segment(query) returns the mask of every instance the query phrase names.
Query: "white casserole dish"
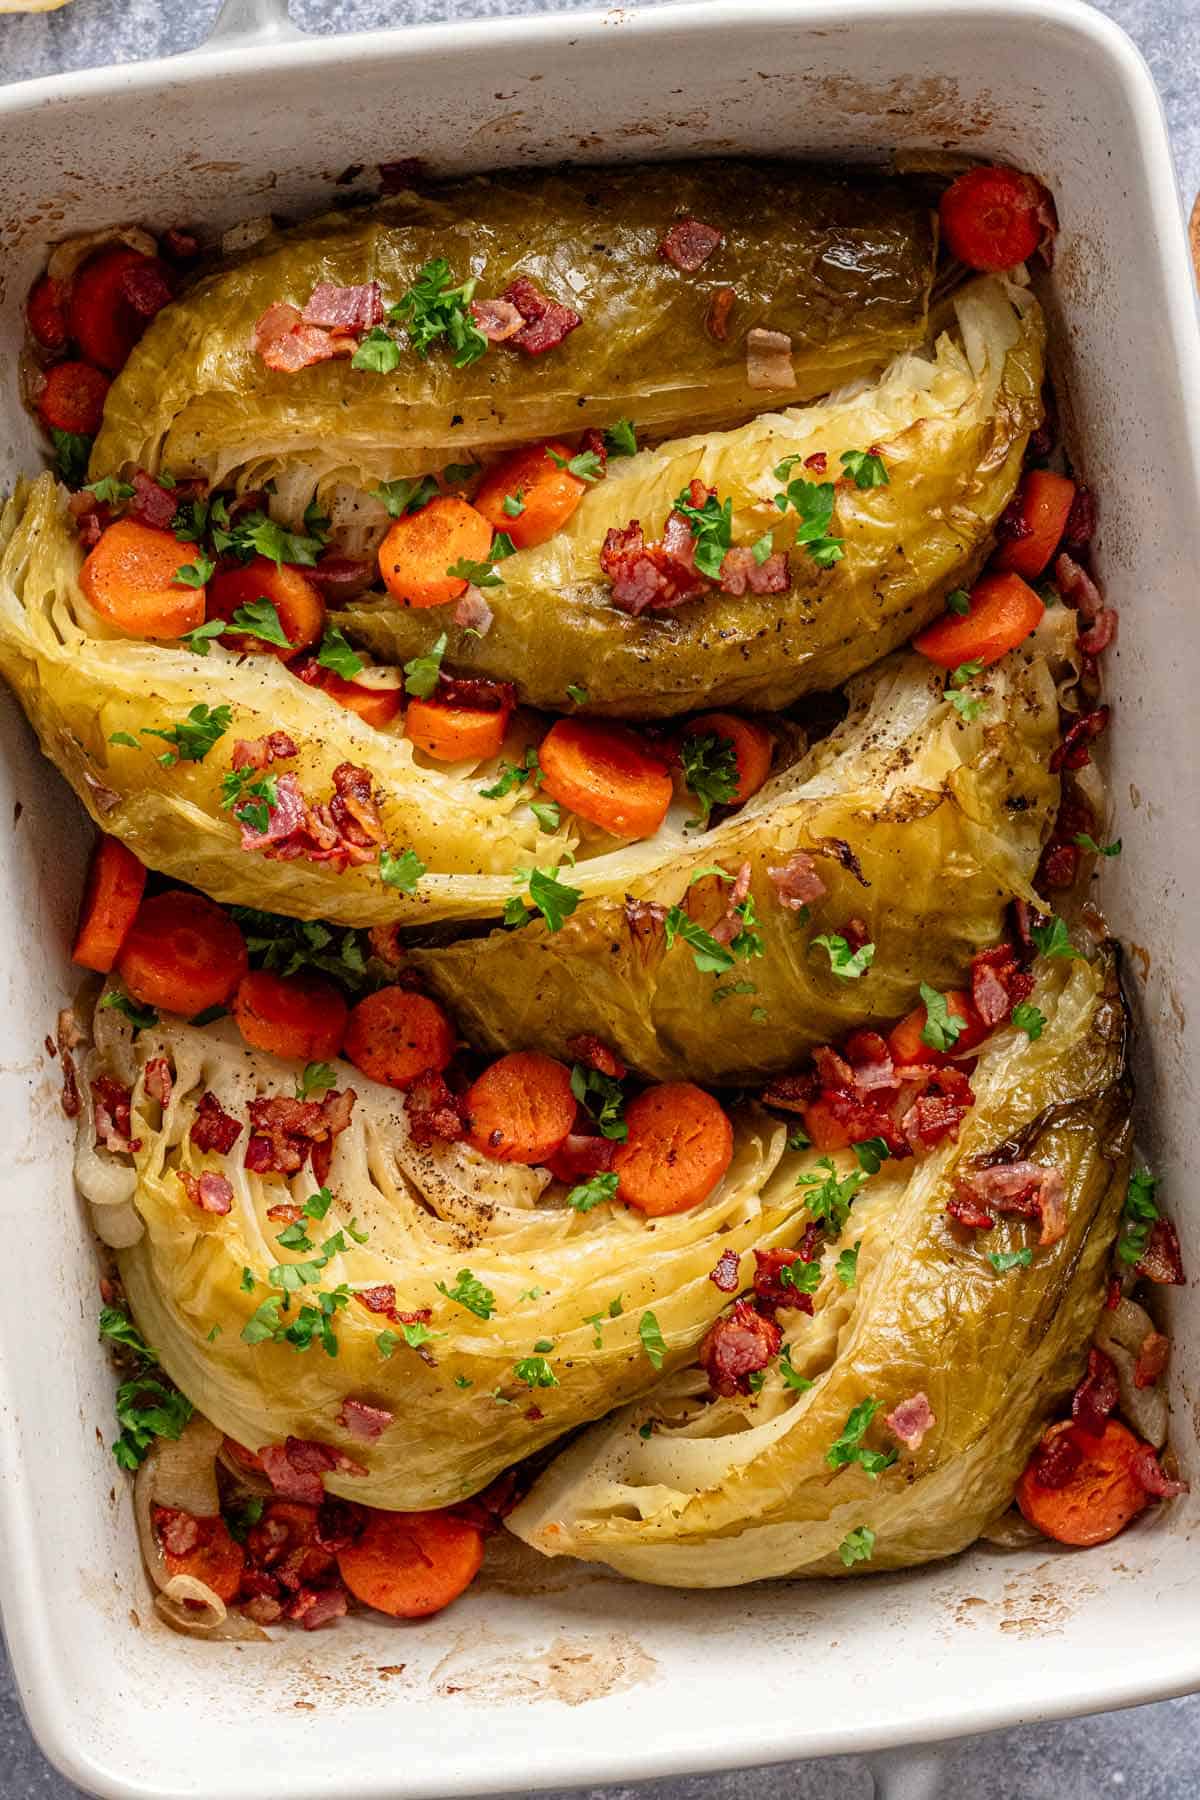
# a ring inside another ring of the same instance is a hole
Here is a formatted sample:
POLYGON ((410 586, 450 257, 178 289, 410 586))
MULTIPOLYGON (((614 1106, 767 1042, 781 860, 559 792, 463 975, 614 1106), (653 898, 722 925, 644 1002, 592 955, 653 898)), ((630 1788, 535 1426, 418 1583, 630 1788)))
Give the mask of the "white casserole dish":
MULTIPOLYGON (((134 1800, 421 1796, 584 1784, 875 1748, 1157 1698, 1200 1686, 1200 1457, 1200 1304, 1190 1287, 1171 1295, 1173 1443, 1198 1490, 1099 1551, 1003 1556, 984 1550, 907 1577, 704 1593, 641 1590, 591 1569, 536 1564, 530 1584, 511 1581, 517 1551, 500 1548, 486 1577, 445 1616, 410 1628, 372 1616, 261 1649, 207 1645, 171 1635, 151 1611, 125 1488, 110 1456, 111 1380, 95 1341, 96 1258, 70 1184, 71 1147, 43 1038, 75 983, 64 951, 91 832, 5 693, 0 701, 0 816, 15 821, 0 859, 0 895, 10 943, 0 995, 6 1302, 0 1309, 0 1555, 5 1627, 22 1696, 45 1752, 88 1792, 134 1800)), ((867 0, 755 0, 430 28, 307 43, 274 18, 270 0, 232 0, 212 47, 184 58, 34 82, 0 94, 0 160, 9 188, 0 239, 5 485, 40 454, 16 392, 21 300, 50 240, 116 220, 233 222, 261 211, 311 211, 346 165, 419 154, 442 171, 553 161, 751 151, 857 158, 909 147, 955 147, 1033 168, 1055 191, 1063 228, 1052 288, 1060 363, 1087 472, 1103 500, 1097 561, 1125 630, 1107 664, 1118 710, 1111 769, 1125 856, 1105 869, 1104 907, 1127 945, 1129 992, 1142 1027, 1138 1058, 1143 1145, 1163 1175, 1189 1269, 1200 1270, 1200 1220, 1185 1185, 1199 1142, 1200 970, 1190 898, 1200 860, 1196 684, 1200 671, 1200 340, 1165 128, 1148 72, 1118 29, 1073 0, 911 0, 901 9, 867 0)))

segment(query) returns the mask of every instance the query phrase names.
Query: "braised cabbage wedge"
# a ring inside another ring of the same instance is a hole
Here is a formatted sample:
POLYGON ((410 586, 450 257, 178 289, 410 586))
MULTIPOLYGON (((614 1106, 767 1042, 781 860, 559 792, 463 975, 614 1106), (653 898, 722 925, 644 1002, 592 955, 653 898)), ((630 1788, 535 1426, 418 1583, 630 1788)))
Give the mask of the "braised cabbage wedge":
MULTIPOLYGON (((859 1573, 915 1565, 962 1550, 1008 1505, 1018 1476, 1041 1430, 1083 1372, 1087 1343, 1099 1317, 1130 1164, 1130 1092, 1125 1072, 1126 1022, 1111 953, 1094 961, 1044 964, 1034 999, 1047 1021, 1036 1043, 1011 1026, 986 1045, 971 1081, 978 1099, 953 1141, 919 1162, 887 1163, 864 1183, 842 1235, 827 1253, 812 1315, 780 1313, 789 1352, 768 1369, 760 1394, 708 1401, 700 1369, 685 1369, 563 1452, 506 1522, 518 1536, 545 1553, 602 1562, 637 1580, 680 1587, 726 1587, 770 1577, 859 1573), (1037 1248, 1027 1220, 1009 1218, 973 1240, 944 1213, 958 1171, 1015 1156, 1059 1169, 1065 1180, 1066 1229, 1057 1243, 1037 1248), (894 1461, 873 1476, 857 1457, 829 1456, 856 1411, 870 1400, 879 1404, 857 1442, 894 1461), (895 1407, 923 1393, 934 1420, 911 1451, 883 1423, 895 1407), (856 1277, 847 1287, 835 1272, 837 1255, 858 1242, 856 1277)), ((763 1192, 771 1200, 796 1176, 791 1162, 781 1162, 763 1192)), ((843 1175, 856 1166, 848 1152, 837 1156, 843 1175)), ((752 1258, 742 1258, 742 1282, 753 1274, 752 1258)))
POLYGON ((963 718, 937 670, 919 656, 901 653, 849 685, 850 710, 841 724, 725 823, 697 840, 692 849, 629 883, 623 894, 582 904, 556 932, 540 922, 410 954, 434 991, 449 1004, 469 1038, 490 1049, 537 1047, 562 1056, 570 1037, 595 1030, 629 1063, 650 1076, 754 1081, 868 1020, 893 1021, 915 1004, 921 980, 945 988, 960 983, 972 955, 998 938, 1009 900, 1035 898, 1030 884, 1057 809, 1061 782, 1048 766, 1059 728, 1059 685, 1072 677, 1073 619, 1062 608, 1049 610, 1034 637, 963 690, 979 716, 963 718), (691 926, 712 932, 727 908, 732 879, 749 864, 749 896, 762 954, 743 954, 697 945, 691 926), (827 892, 802 912, 783 906, 772 875, 800 852, 808 855, 827 892), (836 952, 817 940, 840 935, 851 918, 860 921, 875 949, 870 965, 854 978, 836 971, 836 952))
POLYGON ((113 1247, 134 1317, 167 1372, 201 1413, 251 1450, 293 1436, 343 1449, 367 1468, 366 1476, 330 1476, 329 1489, 369 1504, 406 1510, 445 1505, 477 1490, 512 1462, 639 1393, 688 1358, 724 1301, 708 1277, 720 1252, 778 1245, 803 1228, 802 1196, 786 1181, 769 1207, 758 1196, 785 1153, 782 1128, 752 1108, 737 1121, 730 1171, 703 1203, 682 1214, 651 1220, 620 1204, 573 1211, 546 1172, 490 1160, 462 1143, 421 1148, 411 1137, 403 1096, 339 1064, 340 1087, 357 1093, 350 1125, 336 1137, 326 1185, 332 1201, 298 1233, 266 1215, 280 1201, 304 1204, 318 1184, 303 1172, 286 1184, 245 1169, 248 1103, 257 1096, 294 1095, 302 1067, 247 1050, 229 1023, 202 1030, 165 1020, 136 1033, 115 1009, 99 1008, 84 1075, 106 1074, 132 1089, 132 1158, 96 1148, 92 1102, 85 1096, 75 1172, 102 1239, 113 1247), (229 1154, 196 1150, 189 1131, 205 1093, 244 1127, 229 1154), (229 1212, 211 1213, 190 1200, 179 1173, 222 1175, 233 1193, 229 1212), (338 1419, 348 1398, 391 1412, 393 1419, 375 1441, 363 1444, 338 1419), (306 1349, 282 1338, 283 1330, 321 1309, 324 1294, 337 1354, 325 1352, 319 1331, 306 1349), (400 1317, 392 1320, 349 1296, 390 1283, 400 1317), (154 1062, 158 1095, 164 1057, 172 1077, 166 1107, 147 1090, 147 1065, 154 1062))
POLYGON ((453 623, 450 606, 411 610, 374 595, 355 600, 337 616, 343 630, 387 660, 407 660, 447 634, 447 668, 513 681, 529 703, 563 711, 571 690, 585 690, 584 711, 643 717, 668 716, 716 703, 780 709, 804 693, 833 687, 899 645, 934 616, 948 591, 969 584, 982 563, 994 524, 1016 488, 1027 438, 1042 417, 1044 319, 1028 288, 986 276, 961 289, 953 300, 952 323, 929 353, 907 352, 872 386, 855 385, 826 403, 763 415, 729 432, 673 440, 629 458, 609 458, 607 478, 586 493, 567 526, 547 542, 503 561, 501 586, 488 590, 493 622, 482 638, 453 623), (733 596, 715 590, 670 612, 633 617, 615 607, 598 559, 607 531, 639 520, 647 539, 659 538, 675 500, 694 478, 732 502, 732 541, 748 547, 770 532, 775 549, 789 550, 791 587, 785 593, 733 596), (878 450, 888 481, 864 490, 842 478, 829 531, 843 540, 843 558, 824 570, 795 542, 798 513, 778 510, 774 499, 796 474, 818 482, 842 477, 842 453, 878 450), (812 455, 824 455, 824 474, 800 467, 812 455))
POLYGON ((763 326, 790 336, 795 387, 777 391, 803 400, 882 366, 893 353, 921 341, 933 275, 935 236, 926 200, 899 181, 832 174, 794 164, 722 162, 499 175, 397 196, 369 212, 336 213, 275 237, 238 265, 207 277, 157 316, 111 389, 93 456, 93 473, 139 466, 261 483, 302 462, 313 479, 341 476, 361 484, 462 460, 473 450, 612 423, 624 414, 660 430, 730 421, 761 406, 765 395, 747 382, 746 333, 763 326), (254 322, 276 301, 303 307, 317 283, 379 283, 385 304, 398 302, 426 265, 441 257, 456 284, 474 276, 479 298, 496 298, 519 276, 580 315, 581 323, 554 351, 535 357, 500 346, 462 370, 442 348, 423 360, 408 346, 394 372, 355 370, 344 359, 289 375, 270 371, 250 347, 254 322), (724 241, 695 272, 681 270, 658 256, 658 244, 674 221, 690 213, 722 233, 724 241), (725 287, 734 291, 723 339, 705 328, 712 295, 725 287))

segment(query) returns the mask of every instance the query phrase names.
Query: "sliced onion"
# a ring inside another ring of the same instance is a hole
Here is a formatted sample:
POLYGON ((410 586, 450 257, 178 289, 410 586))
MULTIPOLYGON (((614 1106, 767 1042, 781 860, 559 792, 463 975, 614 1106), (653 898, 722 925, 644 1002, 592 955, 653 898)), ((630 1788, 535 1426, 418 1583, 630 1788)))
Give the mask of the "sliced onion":
POLYGON ((1031 1544, 1044 1542, 1043 1534, 1027 1521, 1016 1507, 1012 1506, 997 1518, 989 1523, 980 1534, 979 1542, 999 1549, 1014 1550, 1028 1548, 1031 1544))
POLYGON ((47 273, 56 282, 69 285, 82 264, 98 250, 108 245, 123 244, 149 257, 156 257, 158 250, 156 239, 138 226, 113 226, 70 238, 54 248, 47 262, 47 273))
POLYGON ((210 1641, 246 1641, 269 1642, 268 1636, 260 1627, 240 1613, 230 1612, 216 1593, 205 1584, 187 1574, 172 1577, 165 1590, 155 1596, 154 1606, 160 1617, 174 1630, 184 1635, 206 1638, 210 1641), (194 1610, 198 1604, 204 1611, 194 1610))
POLYGON ((275 228, 274 219, 269 215, 260 215, 241 222, 225 231, 221 239, 221 252, 223 256, 228 256, 250 249, 272 234, 275 228))
POLYGON ((1160 1449, 1167 1440, 1169 1417, 1167 1394, 1161 1382, 1147 1388, 1138 1388, 1134 1378, 1138 1354, 1147 1334, 1157 1330, 1150 1316, 1137 1302, 1124 1297, 1115 1309, 1104 1311, 1093 1341, 1113 1360, 1118 1375, 1121 1412, 1134 1431, 1156 1449, 1160 1449))
POLYGON ((97 1237, 108 1247, 116 1250, 127 1249, 138 1243, 144 1234, 144 1223, 130 1200, 117 1204, 94 1204, 92 1215, 92 1224, 97 1237))

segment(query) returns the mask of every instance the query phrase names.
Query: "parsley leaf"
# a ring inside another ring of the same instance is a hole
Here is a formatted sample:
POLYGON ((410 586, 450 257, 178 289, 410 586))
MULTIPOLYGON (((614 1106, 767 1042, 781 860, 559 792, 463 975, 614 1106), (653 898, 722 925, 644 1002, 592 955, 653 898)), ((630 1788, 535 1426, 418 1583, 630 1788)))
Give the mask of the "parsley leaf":
POLYGON ((951 687, 955 689, 960 689, 982 672, 984 665, 982 659, 973 659, 957 665, 951 672, 948 679, 951 687))
POLYGON ((343 679, 350 680, 362 672, 365 665, 363 660, 349 644, 341 630, 337 627, 326 626, 317 656, 318 665, 333 672, 343 679))
POLYGON ((662 1368, 667 1347, 656 1317, 652 1311, 646 1310, 639 1320, 638 1333, 643 1349, 652 1366, 657 1370, 662 1368))
POLYGON ((537 788, 544 779, 540 766, 537 749, 531 746, 527 749, 522 764, 511 765, 502 760, 497 781, 491 786, 478 790, 480 796, 491 799, 503 797, 529 780, 537 788))
POLYGON ((1032 1248, 1026 1247, 1019 1250, 1007 1252, 987 1252, 987 1259, 994 1270, 998 1273, 1004 1273, 1016 1267, 1027 1267, 1031 1264, 1033 1256, 1032 1248))
POLYGON ((308 1062, 296 1084, 296 1098, 301 1101, 316 1097, 337 1086, 338 1074, 331 1064, 324 1062, 308 1062))
POLYGON ((841 453, 840 462, 846 475, 852 477, 857 488, 864 491, 889 484, 889 477, 881 454, 851 450, 841 453))
POLYGON ((202 588, 211 577, 215 568, 215 562, 203 555, 199 555, 194 563, 178 567, 172 579, 172 584, 195 588, 202 588))
POLYGON ((68 432, 51 427, 50 435, 55 451, 56 468, 65 485, 76 487, 86 473, 93 441, 90 436, 68 432))
POLYGON ((878 1173, 883 1161, 887 1160, 891 1154, 885 1140, 880 1136, 853 1144, 852 1148, 861 1169, 868 1176, 878 1173))
POLYGON ((429 698, 437 687, 443 658, 448 644, 447 634, 443 632, 428 651, 404 664, 405 689, 408 694, 421 698, 429 698))
POLYGON ((185 720, 169 728, 141 728, 141 734, 157 737, 170 744, 172 748, 158 759, 168 768, 179 761, 201 762, 232 724, 232 708, 226 703, 210 709, 206 703, 200 703, 191 709, 185 720))
POLYGON ((922 982, 920 986, 920 997, 926 1008, 927 1018, 920 1035, 920 1042, 937 1051, 946 1052, 952 1049, 964 1028, 966 1021, 951 1013, 946 995, 922 982))
POLYGON ((127 1314, 119 1308, 107 1305, 102 1308, 99 1319, 99 1331, 102 1339, 121 1348, 128 1350, 146 1362, 157 1362, 157 1356, 147 1345, 127 1314))
POLYGON ((679 754, 685 783, 695 796, 700 808, 697 818, 692 823, 707 824, 714 805, 725 804, 737 799, 739 776, 736 752, 732 740, 710 733, 685 735, 680 741, 679 754))
POLYGON ((710 579, 719 581, 724 557, 732 542, 732 499, 727 497, 724 503, 719 503, 714 494, 708 494, 699 509, 690 503, 690 489, 685 489, 674 501, 674 511, 682 515, 690 524, 695 542, 693 551, 695 566, 710 579))
POLYGON ((382 502, 391 517, 396 518, 417 511, 440 493, 437 479, 430 474, 417 478, 404 478, 383 482, 369 490, 371 495, 382 502))
POLYGON ((325 545, 324 534, 308 534, 292 532, 261 512, 256 511, 239 520, 232 532, 230 547, 241 553, 259 554, 280 566, 285 562, 314 566, 318 555, 325 545))
POLYGON ((413 284, 388 313, 392 322, 404 325, 411 345, 422 359, 427 358, 431 347, 445 340, 451 351, 454 367, 464 368, 482 357, 488 350, 488 340, 475 323, 468 309, 477 283, 473 277, 457 286, 452 286, 450 264, 439 256, 427 263, 419 272, 413 284))
POLYGON ((514 518, 520 517, 525 512, 524 490, 519 488, 515 494, 505 494, 502 503, 502 511, 507 517, 514 518))
POLYGON ((271 809, 278 803, 278 786, 276 777, 251 767, 228 770, 221 778, 222 809, 232 809, 236 820, 263 834, 269 829, 271 809))
POLYGON ((778 1369, 785 1386, 793 1392, 805 1392, 814 1385, 813 1381, 796 1370, 791 1361, 791 1344, 784 1344, 779 1356, 778 1369))
POLYGON ((1098 856, 1109 858, 1119 856, 1122 849, 1122 842, 1119 838, 1106 845, 1101 845, 1088 833, 1078 833, 1073 841, 1077 846, 1098 856))
POLYGON ((135 491, 134 487, 112 476, 105 476, 94 482, 84 484, 83 491, 92 493, 99 501, 111 504, 119 500, 132 497, 135 491))
POLYGON ((870 1561, 877 1536, 869 1527, 863 1526, 851 1530, 838 1546, 838 1554, 844 1566, 850 1569, 855 1563, 870 1561))
POLYGON ((482 1319, 490 1319, 496 1309, 495 1294, 468 1269, 459 1270, 453 1287, 447 1287, 442 1281, 436 1284, 437 1290, 450 1300, 482 1319))
POLYGON ((846 1223, 852 1202, 866 1178, 862 1170, 855 1170, 840 1180, 831 1157, 821 1157, 815 1167, 801 1174, 795 1185, 808 1190, 804 1195, 804 1204, 814 1222, 822 1224, 833 1233, 839 1233, 846 1223))
POLYGON ((567 684, 566 691, 568 697, 577 705, 584 705, 588 702, 589 696, 587 689, 577 684, 567 684))
POLYGON ((876 946, 870 941, 853 953, 846 939, 839 934, 822 934, 813 938, 811 946, 825 948, 829 957, 831 973, 840 979, 847 980, 860 978, 872 964, 876 946))
POLYGON ((559 829, 561 822, 559 803, 552 801, 530 801, 530 809, 544 832, 553 833, 559 829))
POLYGON ((881 1403, 869 1396, 852 1409, 839 1436, 826 1452, 826 1462, 832 1469, 858 1462, 872 1479, 898 1459, 898 1453, 895 1449, 885 1454, 863 1448, 863 1439, 881 1403))
POLYGON ((853 1287, 856 1281, 858 1256, 862 1241, 857 1239, 852 1248, 847 1248, 840 1253, 835 1264, 835 1272, 840 1282, 847 1288, 853 1287))
POLYGON ((192 1403, 165 1378, 147 1371, 137 1375, 119 1385, 116 1396, 116 1416, 122 1432, 112 1447, 115 1460, 126 1470, 136 1470, 148 1454, 156 1437, 178 1440, 192 1415, 192 1403))
MULTIPOLYGON (((560 882, 557 878, 560 870, 534 868, 521 874, 527 876, 529 897, 534 907, 544 918, 549 932, 554 933, 561 929, 567 917, 574 913, 582 897, 582 891, 560 882)), ((522 924, 528 922, 528 917, 518 918, 517 911, 526 912, 522 902, 516 896, 506 904, 504 922, 522 924)))
POLYGON ((637 444, 634 424, 628 419, 621 418, 603 432, 604 442, 610 456, 630 456, 637 453, 637 444))
POLYGON ((421 877, 426 871, 426 867, 410 847, 396 853, 385 847, 380 850, 378 865, 381 879, 384 884, 406 893, 414 893, 421 877))
POLYGON ((789 1264, 783 1265, 779 1270, 779 1282, 782 1287, 789 1287, 802 1294, 809 1295, 815 1293, 821 1284, 823 1273, 820 1259, 806 1260, 799 1258, 789 1264))
POLYGON ((346 987, 357 991, 367 979, 367 960, 363 947, 367 933, 347 928, 338 933, 320 921, 305 921, 237 905, 228 910, 242 929, 253 965, 290 976, 308 968, 330 975, 346 987))
POLYGON ((569 458, 562 457, 548 447, 546 453, 558 468, 564 468, 578 479, 592 484, 604 478, 605 470, 599 454, 593 449, 581 452, 569 458))
POLYGON ((600 1204, 615 1199, 619 1178, 616 1173, 600 1173, 590 1178, 585 1182, 572 1188, 566 1196, 566 1204, 578 1213, 587 1213, 600 1204))
MULTIPOLYGON (((492 588, 503 585, 503 578, 495 568, 491 559, 477 561, 466 558, 460 558, 446 568, 445 573, 450 577, 463 580, 481 589, 492 588)), ((505 552, 500 552, 501 559, 505 552)))
POLYGON ((1066 925, 1061 917, 1055 916, 1043 923, 1031 922, 1030 934, 1037 949, 1045 957, 1060 957, 1084 960, 1082 953, 1071 944, 1066 925))
POLYGON ((151 1028, 159 1022, 159 1014, 151 1007, 141 1007, 125 993, 113 989, 105 993, 99 1003, 101 1008, 119 1010, 133 1025, 135 1036, 138 1031, 151 1028))
POLYGON ((375 326, 362 338, 350 360, 350 367, 354 370, 383 373, 393 372, 400 363, 400 347, 392 335, 381 326, 375 326))
POLYGON ((1046 1022, 1045 1017, 1038 1007, 1028 1002, 1022 1002, 1015 1006, 1012 1013, 1012 1024, 1025 1032, 1032 1043, 1040 1038, 1046 1022))
POLYGON ((558 1379, 555 1375, 545 1355, 537 1355, 520 1360, 514 1364, 513 1372, 517 1379, 530 1388, 547 1388, 559 1385, 558 1379))
POLYGON ((245 634, 287 649, 292 649, 291 641, 284 630, 275 604, 263 597, 241 605, 234 611, 230 624, 245 634))
MULTIPOLYGON (((835 488, 833 483, 815 483, 799 478, 788 484, 786 491, 774 495, 774 504, 784 514, 790 507, 795 511, 799 521, 796 531, 796 543, 804 547, 811 558, 819 567, 830 568, 845 555, 842 538, 827 535, 834 509, 835 488)), ((783 480, 787 465, 779 464, 774 473, 783 480)))
POLYGON ((1116 1259, 1128 1268, 1136 1265, 1145 1253, 1153 1226, 1162 1216, 1154 1198, 1158 1180, 1145 1169, 1136 1169, 1131 1173, 1122 1215, 1122 1230, 1116 1248, 1116 1259))
POLYGON ((797 1126, 788 1131, 786 1142, 786 1148, 790 1151, 796 1152, 811 1146, 812 1141, 803 1129, 797 1126))
POLYGON ((774 546, 773 534, 769 531, 764 534, 751 545, 751 552, 757 565, 762 566, 773 552, 774 546))
POLYGON ((958 616, 966 616, 970 609, 970 597, 966 590, 958 588, 949 592, 945 597, 945 604, 947 611, 958 616))
POLYGON ((628 1135, 628 1128, 622 1116, 625 1099, 624 1090, 618 1080, 577 1062, 573 1067, 570 1080, 571 1090, 575 1098, 596 1122, 602 1135, 607 1139, 624 1142, 628 1135))
POLYGON ((229 629, 229 622, 222 617, 206 621, 181 636, 179 642, 201 656, 207 656, 211 640, 217 639, 229 629))
POLYGON ((732 950, 718 943, 711 935, 695 922, 681 906, 673 906, 667 913, 664 921, 666 946, 671 947, 677 935, 692 947, 695 966, 702 973, 724 974, 734 967, 735 959, 732 950))

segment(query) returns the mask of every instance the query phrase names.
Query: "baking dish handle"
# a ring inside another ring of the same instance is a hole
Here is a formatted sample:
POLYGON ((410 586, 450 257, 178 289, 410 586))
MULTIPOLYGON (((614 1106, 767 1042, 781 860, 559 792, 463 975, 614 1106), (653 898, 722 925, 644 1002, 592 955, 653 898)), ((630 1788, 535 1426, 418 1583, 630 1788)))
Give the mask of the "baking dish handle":
POLYGON ((287 0, 224 0, 204 48, 222 49, 254 46, 300 39, 305 35, 290 19, 287 0))
POLYGON ((867 1756, 867 1761, 873 1782, 874 1800, 935 1800, 948 1792, 944 1779, 944 1765, 941 1745, 899 1747, 867 1756))

